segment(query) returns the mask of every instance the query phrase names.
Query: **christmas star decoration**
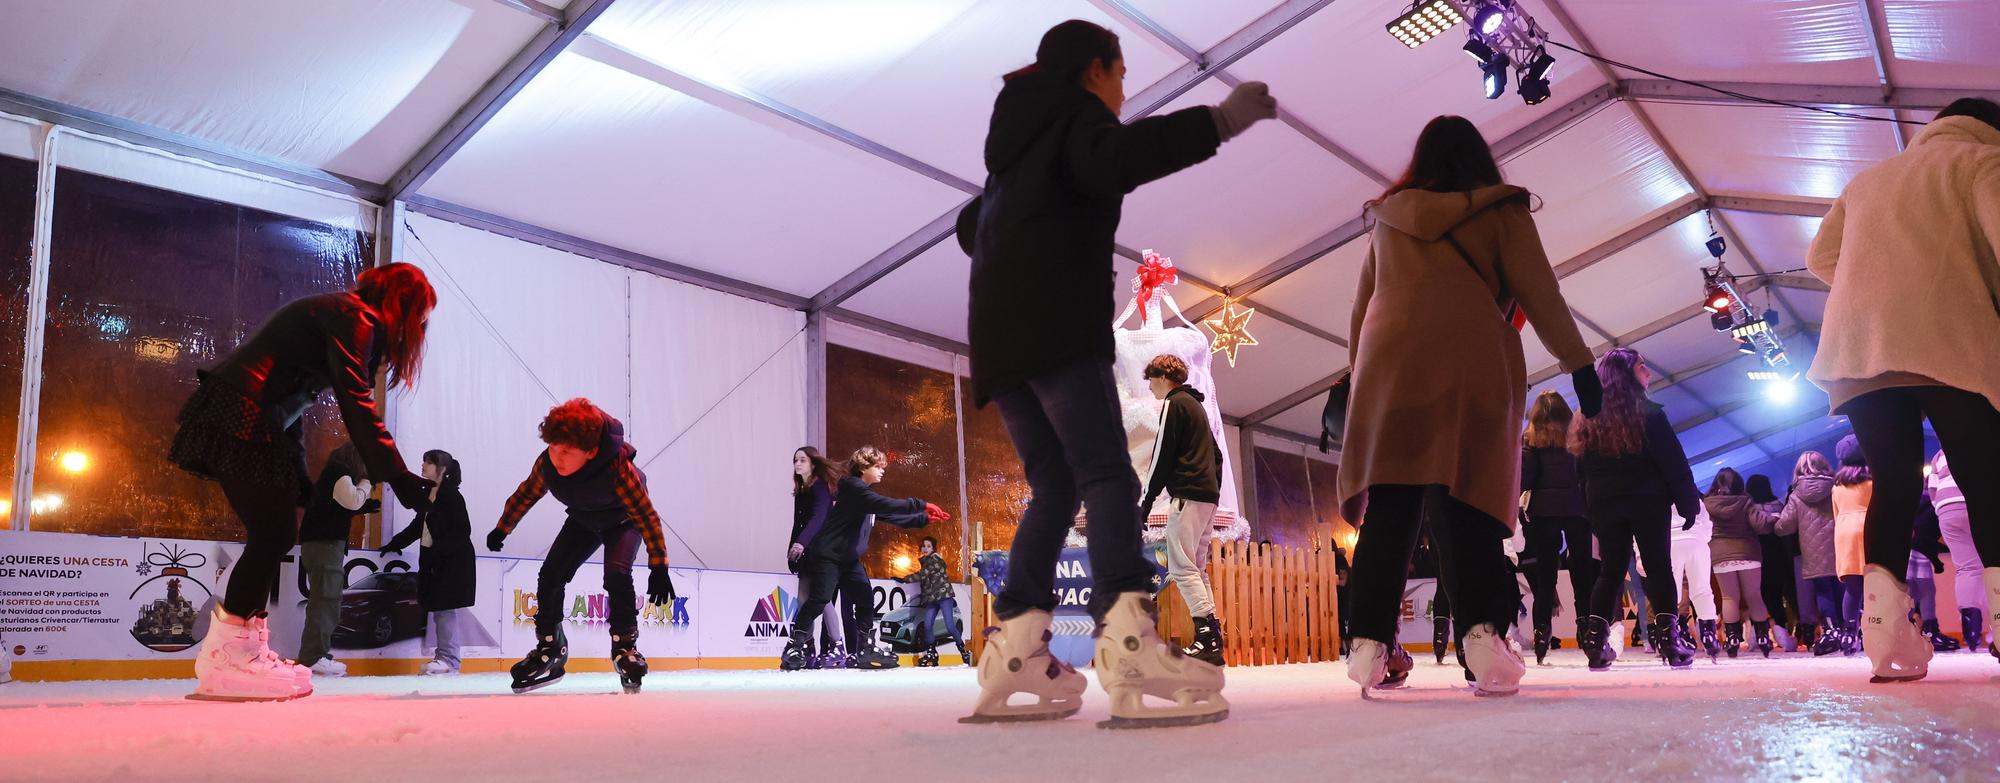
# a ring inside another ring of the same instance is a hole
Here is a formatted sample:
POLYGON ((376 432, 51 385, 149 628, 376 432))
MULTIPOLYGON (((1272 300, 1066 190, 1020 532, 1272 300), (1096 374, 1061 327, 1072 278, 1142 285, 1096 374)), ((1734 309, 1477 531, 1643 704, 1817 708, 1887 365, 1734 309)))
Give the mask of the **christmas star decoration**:
POLYGON ((1254 308, 1239 308, 1234 299, 1226 299, 1221 310, 1213 317, 1207 318, 1202 323, 1215 333, 1211 343, 1211 353, 1224 352, 1231 367, 1235 367, 1239 347, 1258 345, 1257 339, 1247 332, 1247 324, 1255 313, 1254 308))

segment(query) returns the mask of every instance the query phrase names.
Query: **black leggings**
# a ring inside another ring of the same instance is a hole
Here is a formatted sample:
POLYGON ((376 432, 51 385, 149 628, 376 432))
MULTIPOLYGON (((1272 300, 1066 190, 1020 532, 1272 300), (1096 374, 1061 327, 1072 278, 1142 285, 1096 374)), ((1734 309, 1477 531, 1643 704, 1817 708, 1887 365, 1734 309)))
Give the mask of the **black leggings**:
POLYGON ((871 585, 865 571, 857 559, 835 559, 814 555, 807 555, 801 568, 801 575, 804 579, 803 597, 792 623, 796 634, 802 630, 808 639, 812 623, 820 617, 837 592, 845 615, 846 644, 850 651, 865 650, 872 643, 875 619, 871 585))
POLYGON ((1456 597, 1451 612, 1457 636, 1478 624, 1490 624, 1503 635, 1517 616, 1520 596, 1502 545, 1509 531, 1500 522, 1449 496, 1443 486, 1376 485, 1368 488, 1368 507, 1360 530, 1349 587, 1354 613, 1349 626, 1353 637, 1393 644, 1410 562, 1426 520, 1439 558, 1439 595, 1456 597))
POLYGON ((1951 473, 1964 495, 1974 545, 1984 563, 2000 563, 2000 411, 1979 394, 1942 386, 1879 389, 1843 404, 1840 413, 1847 416, 1867 458, 1875 485, 1865 524, 1866 562, 1883 567, 1900 579, 1905 574, 1911 547, 1912 532, 1923 489, 1922 465, 1925 461, 1923 423, 1928 418, 1948 458, 1951 473))
POLYGON ((1563 550, 1567 549, 1567 563, 1573 595, 1575 618, 1586 616, 1592 589, 1597 579, 1598 561, 1592 557, 1588 519, 1581 517, 1555 517, 1533 516, 1527 520, 1524 532, 1526 548, 1521 561, 1521 570, 1527 575, 1534 598, 1533 619, 1535 629, 1549 628, 1558 598, 1558 573, 1564 559, 1563 550))
MULTIPOLYGON (((1590 519, 1593 532, 1599 542, 1601 569, 1591 597, 1591 614, 1615 622, 1624 579, 1629 567, 1633 548, 1636 542, 1644 572, 1643 585, 1648 602, 1655 612, 1670 612, 1680 604, 1671 561, 1669 522, 1671 503, 1663 498, 1639 497, 1610 498, 1591 504, 1590 519)), ((1649 623, 1653 618, 1640 617, 1641 624, 1649 623)))
POLYGON ((565 603, 566 587, 578 570, 601 545, 604 549, 603 584, 607 595, 610 633, 623 635, 637 630, 637 598, 632 575, 633 564, 642 538, 635 524, 628 520, 602 528, 567 520, 551 545, 538 575, 536 625, 537 633, 543 636, 556 635, 568 609, 565 603))
POLYGON ((222 602, 223 609, 232 616, 246 618, 264 610, 274 594, 280 562, 295 544, 298 524, 299 500, 298 486, 274 484, 264 479, 223 478, 218 481, 228 503, 245 528, 245 547, 232 569, 222 602))

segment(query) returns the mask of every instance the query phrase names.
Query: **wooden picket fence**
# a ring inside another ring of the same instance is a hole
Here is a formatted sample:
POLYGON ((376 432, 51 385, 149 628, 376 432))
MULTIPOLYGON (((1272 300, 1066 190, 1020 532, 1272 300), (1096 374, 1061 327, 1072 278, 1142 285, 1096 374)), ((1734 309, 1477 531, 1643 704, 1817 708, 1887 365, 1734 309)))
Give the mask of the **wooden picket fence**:
MULTIPOLYGON (((1208 570, 1216 612, 1223 622, 1227 665, 1252 666, 1339 660, 1339 626, 1335 557, 1331 548, 1260 546, 1247 542, 1213 542, 1208 570)), ((1193 627, 1186 603, 1170 580, 1159 597, 1159 635, 1182 646, 1192 640, 1193 627)), ((966 627, 979 630, 994 624, 990 598, 979 579, 973 579, 974 606, 966 627)), ((973 633, 974 655, 984 655, 984 633, 973 633)))

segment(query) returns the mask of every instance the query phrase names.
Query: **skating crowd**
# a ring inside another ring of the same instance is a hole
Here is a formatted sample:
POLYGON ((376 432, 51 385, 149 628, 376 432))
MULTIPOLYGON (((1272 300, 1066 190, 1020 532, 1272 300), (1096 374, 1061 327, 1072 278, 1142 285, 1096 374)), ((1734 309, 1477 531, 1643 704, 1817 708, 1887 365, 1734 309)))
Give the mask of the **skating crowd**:
MULTIPOLYGON (((1334 389, 1328 422, 1344 448, 1338 488, 1346 518, 1362 522, 1348 580, 1349 674, 1365 696, 1408 677, 1395 629, 1413 552, 1425 539, 1435 556, 1453 642, 1476 696, 1515 694, 1529 668, 1509 632, 1522 613, 1516 572, 1528 583, 1536 659, 1550 649, 1560 566, 1568 565, 1580 646, 1594 671, 1613 665, 1627 577, 1639 573, 1635 621, 1666 664, 1803 645, 1822 655, 1866 653, 1877 682, 1922 678, 1933 653, 1956 644, 1938 630, 1933 583, 1948 548, 1966 647, 1978 648, 2000 597, 2000 543, 2000 105, 1970 98, 1950 105, 1900 154, 1856 177, 1829 212, 1809 254, 1809 269, 1832 287, 1813 377, 1855 429, 1833 457, 1804 453, 1781 498, 1768 478, 1724 470, 1700 493, 1671 422, 1647 393, 1654 373, 1637 350, 1620 346, 1596 357, 1580 335, 1536 230, 1534 194, 1505 182, 1485 139, 1467 119, 1439 116, 1420 132, 1407 171, 1366 209, 1372 224, 1349 329, 1351 373, 1334 389), (1551 390, 1527 406, 1521 329, 1526 323, 1571 376, 1579 411, 1551 390), (1925 472, 1924 420, 1943 445, 1925 472), (1505 544, 1519 533, 1518 568, 1505 544)), ((1088 507, 1097 680, 1110 698, 1110 729, 1224 720, 1222 627, 1202 574, 1223 460, 1184 362, 1161 355, 1144 372, 1163 410, 1151 474, 1142 481, 1129 460, 1113 371, 1111 258, 1125 194, 1216 155, 1219 147, 1278 110, 1264 83, 1240 82, 1222 102, 1122 123, 1125 65, 1116 34, 1075 19, 1047 30, 1030 65, 1005 75, 985 141, 986 183, 958 219, 957 239, 971 259, 969 335, 974 401, 998 408, 1033 495, 1020 521, 978 671, 979 694, 967 723, 1060 719, 1081 710, 1086 678, 1049 651, 1055 561, 1080 507, 1088 507), (1167 497, 1169 576, 1190 605, 1197 632, 1187 649, 1172 648, 1155 633, 1154 566, 1141 553, 1142 510, 1167 497)), ((352 290, 293 301, 202 377, 183 410, 170 461, 219 484, 246 529, 246 543, 197 659, 197 699, 280 700, 309 695, 313 676, 341 673, 329 650, 348 526, 379 483, 419 517, 385 551, 422 543, 422 597, 439 639, 428 673, 456 672, 455 614, 471 603, 472 535, 455 458, 428 451, 419 475, 406 467, 373 399, 379 369, 393 386, 416 380, 435 294, 420 269, 400 262, 362 272, 352 290), (264 611, 279 561, 300 537, 313 595, 301 663, 272 653, 264 611), (307 479, 298 420, 309 403, 331 388, 351 440, 316 482, 307 479)), ((614 662, 626 690, 637 691, 648 667, 636 644, 635 558, 647 550, 647 601, 675 600, 661 524, 622 424, 583 398, 556 405, 538 427, 546 445, 485 542, 497 552, 531 505, 553 493, 568 513, 540 571, 540 603, 556 604, 580 565, 602 547, 614 662)), ((863 554, 875 522, 913 528, 949 518, 936 504, 876 493, 890 461, 866 446, 839 466, 809 446, 793 454, 795 513, 788 554, 802 598, 781 667, 892 668, 896 657, 879 649, 863 554)), ((916 573, 920 661, 934 664, 941 629, 964 649, 943 561, 930 541, 916 573)), ((560 680, 569 655, 559 617, 537 617, 537 646, 512 670, 517 693, 560 680)))

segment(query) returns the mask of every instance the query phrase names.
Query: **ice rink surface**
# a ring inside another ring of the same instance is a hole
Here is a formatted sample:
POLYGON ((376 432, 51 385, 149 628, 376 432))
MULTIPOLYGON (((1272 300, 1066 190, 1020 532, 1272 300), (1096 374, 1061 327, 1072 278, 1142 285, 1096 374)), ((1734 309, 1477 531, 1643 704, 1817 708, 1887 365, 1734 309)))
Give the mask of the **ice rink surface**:
POLYGON ((1984 654, 1941 654, 1925 682, 1870 686, 1865 658, 1702 659, 1692 671, 1672 672, 1634 649, 1608 673, 1590 673, 1574 649, 1556 652, 1551 667, 1531 668, 1519 697, 1475 700, 1455 669, 1421 657, 1410 687, 1364 703, 1338 663, 1229 670, 1230 720, 1208 726, 1128 732, 1098 730, 1108 702, 1094 685, 1080 716, 1053 724, 959 726, 975 697, 974 674, 967 668, 862 672, 688 671, 655 673, 640 696, 622 695, 612 674, 576 674, 541 692, 514 696, 502 674, 321 679, 316 695, 290 704, 222 704, 185 701, 192 681, 19 683, 0 686, 0 780, 238 781, 541 780, 809 781, 962 780, 976 781, 1555 780, 2000 780, 2000 663, 1984 654))

